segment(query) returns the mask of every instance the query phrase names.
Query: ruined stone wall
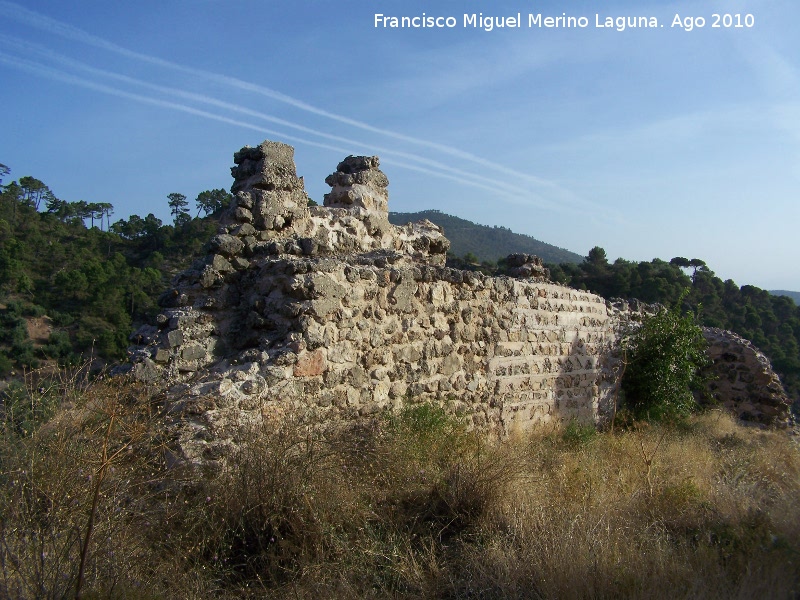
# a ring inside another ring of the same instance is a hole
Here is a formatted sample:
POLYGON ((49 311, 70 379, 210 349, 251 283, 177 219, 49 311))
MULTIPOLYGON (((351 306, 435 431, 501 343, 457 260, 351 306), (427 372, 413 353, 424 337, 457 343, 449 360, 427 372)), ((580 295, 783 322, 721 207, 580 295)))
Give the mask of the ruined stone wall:
POLYGON ((440 228, 426 220, 397 228, 388 222, 388 178, 380 171, 378 157, 347 157, 326 180, 332 187, 323 207, 308 207, 302 179, 296 176, 292 147, 268 141, 257 148, 244 148, 234 156, 235 199, 205 255, 177 277, 159 300, 163 313, 133 335, 132 359, 136 376, 167 388, 179 446, 187 460, 210 461, 223 454, 245 422, 276 417, 287 411, 309 411, 333 422, 372 416, 410 402, 437 401, 472 425, 502 435, 540 424, 573 420, 596 424, 611 414, 619 364, 613 347, 640 316, 639 309, 608 303, 597 295, 550 283, 540 259, 520 254, 508 258, 512 277, 494 277, 444 267, 448 242, 440 228))
MULTIPOLYGON (((301 273, 278 275, 262 282, 272 289, 273 298, 298 315, 295 329, 287 334, 287 345, 270 356, 272 382, 265 401, 280 403, 297 396, 344 417, 372 414, 407 401, 435 400, 448 403, 456 413, 466 415, 475 425, 508 428, 575 417, 587 422, 595 422, 603 389, 601 358, 612 333, 602 298, 548 283, 486 277, 445 268, 414 268, 305 261, 301 273), (276 288, 286 290, 289 296, 274 298, 276 288)), ((273 267, 293 271, 299 266, 292 263, 273 267)), ((259 292, 250 297, 257 304, 259 292)))
POLYGON ((394 267, 381 256, 359 264, 324 259, 270 260, 228 292, 237 298, 237 311, 219 311, 186 307, 164 310, 163 330, 150 330, 152 365, 160 376, 182 383, 172 389, 182 397, 180 409, 202 415, 201 425, 223 439, 234 434, 243 418, 250 419, 305 407, 332 419, 352 419, 398 408, 407 402, 438 401, 470 423, 502 435, 538 424, 575 419, 592 424, 608 411, 613 382, 603 362, 614 336, 604 301, 595 295, 544 282, 488 277, 441 267, 394 267))
POLYGON ((708 385, 712 400, 744 421, 771 426, 785 427, 790 424, 790 408, 791 402, 784 390, 778 377, 772 369, 768 358, 749 341, 734 333, 716 328, 704 328, 703 333, 709 345, 707 352, 713 363, 706 371, 713 378, 708 385))
POLYGON ((258 148, 246 148, 235 154, 235 198, 205 256, 178 277, 160 300, 163 310, 154 323, 135 332, 132 352, 137 376, 167 385, 183 429, 181 445, 188 457, 206 457, 231 439, 243 421, 305 407, 333 420, 363 417, 398 408, 407 402, 436 401, 463 417, 469 424, 502 434, 541 423, 574 419, 593 424, 606 412, 614 381, 604 361, 616 335, 603 298, 548 282, 540 260, 522 255, 511 258, 514 277, 495 277, 443 267, 448 243, 440 228, 425 220, 399 228, 388 223, 388 178, 380 171, 378 157, 347 157, 327 180, 332 187, 323 207, 308 207, 302 180, 296 176, 291 147, 267 141, 258 148))

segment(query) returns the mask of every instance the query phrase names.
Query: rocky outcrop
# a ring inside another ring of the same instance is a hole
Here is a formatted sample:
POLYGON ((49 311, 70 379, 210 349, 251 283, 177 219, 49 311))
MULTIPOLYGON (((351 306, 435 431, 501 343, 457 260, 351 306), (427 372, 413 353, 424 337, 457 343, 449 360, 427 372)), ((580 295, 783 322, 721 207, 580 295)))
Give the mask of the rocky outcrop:
POLYGON ((709 345, 707 351, 713 363, 706 371, 713 378, 709 383, 709 390, 714 401, 733 413, 741 420, 772 426, 787 427, 790 423, 790 413, 791 401, 787 396, 778 377, 772 369, 768 358, 749 341, 734 333, 716 328, 704 328, 703 333, 709 345))

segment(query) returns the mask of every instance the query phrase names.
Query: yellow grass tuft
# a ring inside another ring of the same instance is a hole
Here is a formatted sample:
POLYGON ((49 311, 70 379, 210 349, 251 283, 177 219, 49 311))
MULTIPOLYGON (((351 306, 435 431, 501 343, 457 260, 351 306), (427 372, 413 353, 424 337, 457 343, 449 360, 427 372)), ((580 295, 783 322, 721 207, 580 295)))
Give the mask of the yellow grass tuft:
POLYGON ((19 428, 7 418, 0 441, 0 597, 47 597, 188 598, 354 598, 794 598, 800 591, 800 451, 786 433, 745 428, 721 412, 707 412, 679 426, 639 426, 600 434, 572 423, 558 431, 538 431, 500 443, 488 442, 436 407, 417 404, 396 416, 334 433, 297 414, 242 431, 224 470, 205 479, 168 469, 162 456, 169 443, 162 429, 158 402, 145 388, 116 381, 48 389, 48 399, 28 389, 30 406, 56 400, 55 409, 19 428))

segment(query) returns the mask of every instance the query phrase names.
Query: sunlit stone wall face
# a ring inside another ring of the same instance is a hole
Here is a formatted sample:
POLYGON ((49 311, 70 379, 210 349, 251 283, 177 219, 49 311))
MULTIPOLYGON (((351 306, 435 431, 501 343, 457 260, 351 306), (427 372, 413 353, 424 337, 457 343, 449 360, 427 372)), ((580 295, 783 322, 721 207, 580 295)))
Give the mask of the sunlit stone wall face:
POLYGON ((190 269, 178 275, 160 299, 161 315, 133 335, 132 360, 136 376, 167 388, 178 445, 187 459, 208 462, 224 454, 244 424, 277 418, 285 412, 307 412, 328 423, 367 418, 413 403, 431 401, 446 407, 470 426, 503 436, 538 425, 574 420, 595 424, 611 417, 620 362, 616 346, 618 334, 640 315, 629 307, 606 302, 598 296, 551 283, 539 258, 513 254, 507 261, 512 276, 494 277, 444 267, 449 243, 440 228, 426 220, 400 227, 388 223, 388 181, 375 157, 347 157, 327 179, 332 188, 322 207, 309 207, 302 179, 296 176, 292 147, 268 141, 257 148, 244 148, 234 156, 234 202, 222 218, 220 230, 190 269))

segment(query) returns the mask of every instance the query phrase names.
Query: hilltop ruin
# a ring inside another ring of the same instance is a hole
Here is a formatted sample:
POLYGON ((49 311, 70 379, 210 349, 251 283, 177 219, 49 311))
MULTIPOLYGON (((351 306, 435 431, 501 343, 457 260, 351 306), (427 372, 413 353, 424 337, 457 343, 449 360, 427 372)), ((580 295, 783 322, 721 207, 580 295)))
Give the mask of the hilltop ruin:
POLYGON ((444 266, 449 243, 440 228, 426 220, 397 227, 388 223, 388 181, 376 157, 348 156, 326 180, 332 189, 320 207, 309 207, 302 178, 297 177, 292 147, 268 140, 257 147, 245 147, 234 155, 234 199, 205 255, 177 277, 158 301, 164 309, 153 324, 144 326, 133 335, 132 359, 136 376, 168 388, 183 454, 190 460, 213 460, 223 453, 241 424, 301 408, 333 420, 356 419, 395 409, 408 402, 434 401, 445 405, 472 425, 504 435, 539 424, 560 421, 601 422, 611 414, 618 370, 614 349, 621 328, 641 315, 627 305, 613 304, 596 295, 550 282, 539 258, 516 254, 508 260, 514 276, 492 277, 444 266))

